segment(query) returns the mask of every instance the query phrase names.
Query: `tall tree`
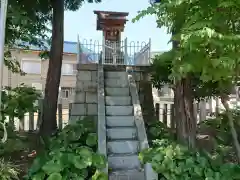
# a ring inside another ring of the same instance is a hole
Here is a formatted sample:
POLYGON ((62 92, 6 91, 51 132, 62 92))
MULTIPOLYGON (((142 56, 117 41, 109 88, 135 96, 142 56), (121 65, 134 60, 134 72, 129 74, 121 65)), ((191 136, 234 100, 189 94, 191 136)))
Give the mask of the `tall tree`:
POLYGON ((48 11, 47 9, 39 11, 39 5, 38 1, 31 1, 22 0, 18 1, 14 0, 8 0, 8 6, 6 26, 5 52, 5 57, 4 61, 6 66, 11 70, 16 73, 20 72, 20 65, 18 61, 15 61, 11 54, 11 49, 16 48, 25 47, 23 48, 28 48, 32 45, 40 47, 43 49, 46 47, 44 42, 48 39, 47 34, 49 31, 47 24, 50 18, 47 13, 48 11))
MULTIPOLYGON (((187 96, 191 96, 191 83, 189 76, 196 73, 200 75, 200 80, 205 83, 212 82, 219 82, 220 97, 221 97, 226 109, 228 109, 226 100, 227 100, 225 91, 224 82, 229 80, 230 77, 232 81, 238 79, 239 65, 239 52, 236 50, 239 49, 240 35, 239 27, 240 21, 239 15, 240 3, 234 0, 221 0, 217 1, 197 0, 190 1, 184 0, 162 0, 160 4, 156 4, 141 12, 135 20, 136 20, 148 14, 155 14, 157 17, 157 22, 159 27, 166 26, 170 33, 175 29, 176 23, 180 23, 180 26, 178 26, 177 33, 172 37, 172 41, 178 41, 177 49, 167 52, 168 56, 172 56, 171 78, 174 79, 178 88, 176 93, 178 98, 179 106, 177 106, 179 115, 179 125, 178 129, 179 131, 178 136, 186 142, 190 147, 194 146, 195 135, 192 129, 194 124, 191 113, 191 99, 187 96)), ((232 130, 233 138, 236 139, 236 133, 234 132, 234 128, 231 122, 231 118, 229 115, 229 124, 232 130)), ((238 150, 239 146, 236 141, 235 145, 238 150)))
MULTIPOLYGON (((48 7, 50 7, 52 11, 52 37, 50 53, 50 57, 48 70, 45 90, 45 94, 43 104, 43 114, 42 121, 40 125, 40 134, 44 136, 48 136, 55 132, 57 129, 56 115, 57 109, 57 104, 59 91, 59 87, 61 75, 62 60, 63 50, 63 43, 64 37, 63 39, 64 23, 64 9, 67 10, 75 11, 79 9, 85 1, 83 0, 50 0, 48 7)), ((87 0, 86 2, 92 3, 94 2, 98 3, 102 0, 87 0)))

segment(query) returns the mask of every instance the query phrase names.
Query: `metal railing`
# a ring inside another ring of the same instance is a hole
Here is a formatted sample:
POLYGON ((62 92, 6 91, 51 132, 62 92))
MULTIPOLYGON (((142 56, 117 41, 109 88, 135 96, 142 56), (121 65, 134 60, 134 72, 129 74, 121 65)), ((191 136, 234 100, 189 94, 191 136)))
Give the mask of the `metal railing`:
POLYGON ((150 63, 151 42, 150 39, 148 43, 144 42, 138 42, 130 41, 129 43, 127 38, 122 41, 116 42, 106 41, 102 41, 102 44, 98 41, 88 40, 90 41, 84 40, 82 41, 78 40, 78 63, 81 64, 99 63, 100 61, 104 64, 128 65, 149 65, 150 63))
POLYGON ((151 53, 151 40, 149 40, 149 43, 144 46, 140 51, 141 52, 138 52, 134 59, 134 64, 137 65, 150 65, 151 53))
POLYGON ((105 41, 105 45, 104 43, 103 46, 105 49, 105 57, 103 63, 104 64, 115 64, 113 65, 121 64, 125 64, 124 58, 124 54, 126 53, 124 50, 125 46, 126 48, 126 44, 125 41, 123 46, 122 43, 123 42, 117 42, 105 41))

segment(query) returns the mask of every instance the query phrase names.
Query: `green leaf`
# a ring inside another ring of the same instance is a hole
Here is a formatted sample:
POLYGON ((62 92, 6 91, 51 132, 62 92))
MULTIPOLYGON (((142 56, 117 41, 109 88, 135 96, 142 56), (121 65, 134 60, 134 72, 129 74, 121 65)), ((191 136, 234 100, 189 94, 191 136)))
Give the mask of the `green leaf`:
POLYGON ((92 157, 75 156, 74 160, 73 161, 74 166, 79 169, 84 169, 88 167, 89 166, 91 166, 92 162, 92 157))
POLYGON ((92 149, 88 147, 84 146, 78 148, 77 147, 76 152, 82 156, 87 157, 91 157, 92 155, 92 149))
POLYGON ((48 161, 42 168, 42 170, 48 174, 49 175, 53 173, 59 173, 61 170, 62 172, 63 166, 60 162, 51 160, 52 161, 48 161))
POLYGON ((41 172, 40 172, 36 174, 32 177, 32 180, 44 180, 45 178, 45 173, 41 172))
POLYGON ((85 180, 85 178, 83 177, 77 177, 77 179, 75 180, 85 180))
POLYGON ((108 180, 108 178, 107 174, 98 170, 97 170, 93 176, 92 175, 92 180, 108 180))
POLYGON ((198 166, 194 166, 194 171, 197 175, 201 177, 203 174, 203 169, 202 168, 198 166))
POLYGON ((96 153, 92 155, 92 159, 93 165, 94 166, 97 168, 101 169, 105 168, 107 163, 106 158, 104 155, 98 154, 96 154, 96 153))
POLYGON ((208 178, 208 180, 213 180, 214 174, 213 170, 209 168, 204 170, 204 175, 205 173, 206 178, 208 178))
POLYGON ((39 171, 45 163, 47 159, 47 157, 45 156, 41 156, 36 158, 35 158, 31 167, 29 171, 30 174, 33 174, 39 171))
POLYGON ((86 144, 91 147, 96 145, 97 143, 97 134, 95 133, 89 133, 86 140, 86 144))
POLYGON ((54 174, 50 174, 50 176, 46 179, 49 180, 62 180, 62 177, 60 173, 52 173, 54 174))

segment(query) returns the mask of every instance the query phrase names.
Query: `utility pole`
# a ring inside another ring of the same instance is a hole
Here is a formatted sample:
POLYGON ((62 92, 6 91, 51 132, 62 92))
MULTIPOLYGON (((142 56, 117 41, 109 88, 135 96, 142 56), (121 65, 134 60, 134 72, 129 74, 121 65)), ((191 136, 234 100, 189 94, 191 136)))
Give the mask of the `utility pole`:
MULTIPOLYGON (((0 15, 0 112, 1 112, 2 97, 2 93, 3 76, 3 72, 4 58, 4 54, 5 38, 5 30, 6 26, 7 10, 8 0, 1 0, 0 15)), ((2 118, 1 113, 0 115, 0 119, 2 118)))

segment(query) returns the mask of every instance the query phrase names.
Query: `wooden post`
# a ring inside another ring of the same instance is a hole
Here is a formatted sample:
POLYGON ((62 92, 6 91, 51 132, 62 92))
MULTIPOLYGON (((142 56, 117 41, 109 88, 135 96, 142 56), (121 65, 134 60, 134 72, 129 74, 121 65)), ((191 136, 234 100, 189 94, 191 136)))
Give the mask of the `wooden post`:
POLYGON ((201 101, 200 102, 200 122, 204 120, 206 120, 206 102, 207 101, 203 100, 201 101))
POLYGON ((194 117, 197 124, 198 121, 198 105, 196 101, 193 103, 193 109, 194 117))
POLYGON ((161 119, 159 119, 159 115, 160 111, 159 113, 160 105, 161 104, 157 103, 155 105, 155 114, 158 121, 161 119))
POLYGON ((175 129, 176 127, 175 117, 175 113, 174 104, 171 104, 170 107, 170 125, 171 129, 175 129))
POLYGON ((29 129, 30 133, 32 131, 34 131, 34 112, 29 112, 29 129))
POLYGON ((25 128, 25 115, 23 118, 19 119, 19 131, 24 131, 25 130, 24 126, 25 128))
POLYGON ((9 117, 9 125, 13 126, 14 128, 15 126, 15 118, 13 117, 9 117))
POLYGON ((38 131, 39 130, 42 123, 42 117, 43 103, 43 99, 39 99, 38 104, 38 112, 37 123, 36 130, 38 131))
POLYGON ((220 103, 219 102, 219 98, 217 96, 216 100, 216 104, 215 111, 216 117, 219 116, 220 110, 219 109, 220 103))
POLYGON ((58 128, 61 130, 63 128, 63 124, 62 111, 62 103, 59 103, 58 106, 58 128))
POLYGON ((213 104, 212 99, 212 98, 211 96, 208 102, 209 104, 209 114, 212 115, 213 111, 213 107, 212 102, 213 104))
MULTIPOLYGON (((72 103, 69 103, 69 110, 68 111, 69 117, 68 121, 71 121, 70 120, 72 107, 72 103)), ((68 122, 68 123, 69 123, 70 122, 68 122)))
POLYGON ((168 112, 168 108, 167 104, 164 104, 163 111, 163 122, 166 126, 167 124, 167 118, 168 112))

